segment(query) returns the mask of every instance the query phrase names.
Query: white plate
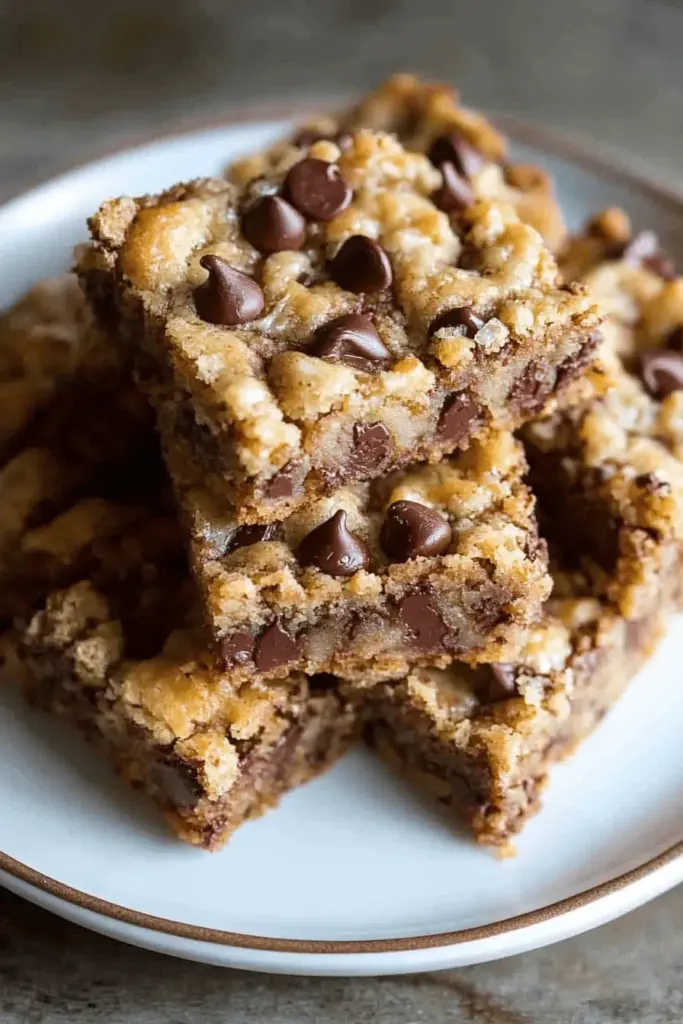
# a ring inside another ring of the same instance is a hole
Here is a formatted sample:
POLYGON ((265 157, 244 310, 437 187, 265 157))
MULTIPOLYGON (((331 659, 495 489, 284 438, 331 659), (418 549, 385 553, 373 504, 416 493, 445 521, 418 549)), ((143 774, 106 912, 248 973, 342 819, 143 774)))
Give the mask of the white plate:
MULTIPOLYGON (((254 970, 315 974, 379 974, 443 968, 498 958, 556 941, 612 919, 683 880, 683 689, 680 684, 683 633, 674 628, 656 659, 645 668, 613 713, 573 759, 555 770, 542 812, 519 839, 517 858, 501 861, 476 846, 364 753, 353 754, 326 776, 287 797, 278 811, 244 827, 223 853, 211 855, 182 846, 166 833, 154 810, 113 777, 106 764, 67 729, 28 710, 11 688, 0 694, 0 879, 7 887, 65 917, 128 942, 188 958, 254 970)), ((284 129, 281 123, 245 123, 171 138, 91 164, 36 189, 0 209, 0 306, 18 297, 34 280, 68 266, 71 246, 84 237, 84 219, 105 196, 158 190, 179 179, 219 172, 228 157, 255 147, 284 129)), ((517 146, 518 156, 543 163, 553 172, 571 222, 577 224, 590 212, 617 202, 630 209, 639 225, 654 227, 679 259, 683 209, 680 200, 592 158, 549 154, 547 139, 542 146, 517 146)))

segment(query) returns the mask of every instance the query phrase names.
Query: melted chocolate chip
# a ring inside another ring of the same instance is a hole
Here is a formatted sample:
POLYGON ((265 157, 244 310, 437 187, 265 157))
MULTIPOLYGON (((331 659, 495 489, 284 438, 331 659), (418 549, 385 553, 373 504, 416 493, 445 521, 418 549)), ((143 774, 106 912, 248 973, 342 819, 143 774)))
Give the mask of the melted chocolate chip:
POLYGON ((342 288, 353 293, 370 293, 388 288, 392 284, 393 274, 390 262, 384 250, 373 240, 363 235, 353 235, 344 242, 331 262, 329 268, 332 279, 342 288))
POLYGON ((519 411, 529 414, 540 411, 543 407, 549 391, 549 386, 543 375, 543 369, 533 362, 528 364, 511 389, 509 398, 519 411))
POLYGON ((474 338, 476 334, 484 324, 484 320, 477 315, 469 305, 446 310, 436 316, 429 327, 429 333, 430 337, 443 328, 454 328, 461 327, 465 328, 465 337, 474 338))
POLYGON ((602 332, 598 330, 591 334, 584 345, 558 366, 556 378, 556 386, 557 390, 564 388, 569 382, 577 377, 593 361, 595 352, 603 340, 602 332))
POLYGON ((675 391, 683 389, 683 354, 665 350, 642 352, 639 359, 639 368, 642 381, 649 392, 656 398, 664 398, 675 391))
POLYGON ((349 479, 366 479, 381 471, 391 454, 391 436, 384 424, 378 422, 371 424, 355 424, 353 428, 353 439, 354 445, 347 460, 345 476, 349 479))
POLYGON ((510 697, 516 692, 516 673, 513 665, 502 663, 489 665, 489 677, 482 698, 486 703, 494 703, 510 697))
POLYGON ((327 574, 336 577, 345 577, 352 576, 360 570, 366 568, 370 560, 370 555, 366 544, 349 531, 346 524, 348 514, 343 510, 339 510, 329 519, 318 526, 305 537, 299 546, 298 557, 301 565, 314 567, 327 574))
POLYGON ((237 665, 241 665, 251 660, 256 642, 253 635, 245 631, 237 631, 223 640, 220 647, 219 658, 224 669, 229 669, 237 665))
POLYGON ((461 211, 473 203, 474 197, 472 190, 465 178, 458 174, 453 163, 445 162, 438 167, 442 174, 442 184, 431 196, 432 202, 442 211, 447 213, 461 211))
POLYGON ((275 500, 290 497, 294 492, 294 476, 298 467, 297 461, 293 460, 288 463, 276 474, 267 483, 264 488, 264 498, 271 500, 275 500))
POLYGON ((447 635, 447 628, 439 614, 435 611, 426 595, 417 593, 408 596, 402 599, 398 606, 398 617, 401 624, 409 633, 413 646, 421 650, 433 650, 441 644, 447 635))
POLYGON ((314 158, 306 157, 291 168, 286 177, 283 189, 289 202, 302 214, 310 220, 330 221, 350 204, 352 194, 351 189, 344 180, 338 165, 314 158))
POLYGON ((403 562, 415 557, 429 557, 441 554, 447 550, 452 539, 452 530, 448 522, 439 514, 425 505, 413 501, 403 500, 389 505, 380 535, 380 543, 385 554, 394 561, 403 562))
POLYGON ((453 394, 446 399, 440 417, 438 427, 438 435, 441 440, 454 445, 458 443, 469 435, 470 429, 480 414, 480 409, 472 400, 463 395, 453 394))
POLYGON ((283 666, 300 657, 303 637, 294 638, 283 629, 278 621, 269 626, 257 641, 254 659, 257 669, 263 673, 283 666))
POLYGON ((428 158, 435 166, 439 167, 446 162, 452 164, 457 172, 465 178, 470 178, 484 166, 485 160, 484 155, 462 136, 452 131, 436 138, 429 149, 428 158))
POLYGON ((271 540, 276 536, 278 527, 277 524, 254 524, 239 527, 232 536, 226 550, 226 554, 234 551, 240 548, 249 546, 259 542, 271 540))
POLYGON ((331 362, 338 362, 369 373, 379 369, 390 361, 392 355, 382 342, 371 320, 366 316, 359 314, 347 314, 325 324, 318 331, 310 354, 331 362))
POLYGON ((304 242, 306 230, 306 220, 290 203, 278 196, 264 196, 256 201, 246 212, 242 220, 243 233, 248 242, 261 252, 266 253, 300 249, 304 242))
POLYGON ((155 782, 163 792, 166 803, 173 809, 181 808, 186 809, 195 807, 202 794, 202 789, 195 769, 171 754, 167 759, 157 761, 152 768, 152 775, 155 782))
POLYGON ((194 290, 194 296, 197 313, 205 322, 227 326, 238 326, 257 319, 263 310, 265 303, 263 293, 258 284, 245 274, 237 270, 217 255, 206 254, 200 260, 200 265, 208 271, 209 275, 206 281, 194 290))

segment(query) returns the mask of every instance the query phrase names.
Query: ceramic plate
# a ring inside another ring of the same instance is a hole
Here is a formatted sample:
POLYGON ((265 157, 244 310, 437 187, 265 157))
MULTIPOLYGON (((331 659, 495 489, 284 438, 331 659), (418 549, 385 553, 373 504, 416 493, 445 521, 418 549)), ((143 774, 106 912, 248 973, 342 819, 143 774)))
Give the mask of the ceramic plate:
MULTIPOLYGON (((355 752, 324 777, 287 797, 278 810, 241 829, 224 852, 211 855, 181 845, 166 832, 153 809, 116 779, 103 761, 65 728, 28 710, 10 687, 0 694, 0 881, 19 894, 85 926, 135 944, 184 957, 247 969, 308 974, 378 974, 444 968, 498 958, 566 938, 622 914, 683 880, 683 688, 680 684, 683 632, 677 628, 605 722, 571 761, 555 769, 542 811, 518 840, 516 857, 502 861, 478 847, 365 753, 355 752)), ((0 209, 0 307, 12 301, 37 279, 69 266, 71 247, 84 237, 85 219, 107 195, 156 191, 175 181, 219 172, 228 158, 261 145, 284 129, 284 123, 254 121, 169 138, 93 163, 31 191, 0 209)), ((680 199, 597 160, 529 132, 516 131, 518 157, 545 164, 554 175, 571 225, 606 205, 624 204, 639 226, 653 227, 681 260, 683 209, 680 199)))

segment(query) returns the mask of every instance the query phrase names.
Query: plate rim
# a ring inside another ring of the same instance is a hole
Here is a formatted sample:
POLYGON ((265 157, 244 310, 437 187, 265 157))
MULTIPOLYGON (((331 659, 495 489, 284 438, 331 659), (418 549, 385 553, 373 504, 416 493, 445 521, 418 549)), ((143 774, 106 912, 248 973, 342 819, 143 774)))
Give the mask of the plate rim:
MULTIPOLYGON (((501 936, 547 922, 588 906, 629 887, 683 857, 683 838, 653 857, 623 873, 573 895, 534 910, 487 924, 451 931, 391 939, 341 940, 292 939, 261 936, 189 924, 135 910, 106 900, 63 883, 19 861, 0 849, 0 871, 75 908, 99 915, 111 921, 175 938, 246 950, 304 954, 362 954, 399 953, 442 948, 501 936)), ((158 143, 170 142, 203 132, 245 124, 291 119, 312 109, 299 99, 278 102, 246 104, 215 118, 189 118, 180 122, 177 129, 159 134, 139 134, 111 149, 102 149, 76 164, 0 197, 0 213, 14 201, 29 198, 32 192, 118 155, 125 155, 158 143)), ((596 146, 507 115, 498 115, 493 120, 509 138, 646 192, 656 200, 683 212, 683 190, 649 178, 596 146)), ((330 109, 331 104, 316 104, 317 109, 330 109)))

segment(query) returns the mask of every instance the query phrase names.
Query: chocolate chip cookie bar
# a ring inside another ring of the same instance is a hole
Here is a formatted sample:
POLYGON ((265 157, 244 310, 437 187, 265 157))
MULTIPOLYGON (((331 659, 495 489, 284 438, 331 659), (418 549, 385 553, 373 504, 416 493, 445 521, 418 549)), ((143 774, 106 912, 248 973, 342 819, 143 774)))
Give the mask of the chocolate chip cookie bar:
POLYGON ((538 809, 551 765, 572 752, 601 720, 654 649, 664 629, 663 611, 652 610, 641 619, 628 622, 607 601, 591 596, 591 583, 574 573, 557 575, 555 590, 543 621, 535 628, 522 655, 515 662, 472 669, 456 663, 446 670, 413 670, 399 685, 379 687, 373 694, 367 740, 389 762, 471 828, 480 843, 505 848, 538 809))
POLYGON ((128 534, 145 528, 150 500, 158 501, 164 488, 162 466, 148 406, 130 383, 129 373, 115 347, 95 329, 74 276, 68 275, 38 285, 0 320, 0 517, 0 627, 30 610, 36 600, 86 571, 98 580, 104 558, 112 572, 127 560, 128 534))
POLYGON ((139 572, 134 586, 120 580, 99 591, 89 579, 50 595, 44 608, 35 614, 15 647, 22 669, 17 679, 35 705, 72 723, 88 738, 101 746, 127 781, 154 799, 179 838, 210 850, 219 848, 239 825, 275 805, 283 794, 330 766, 357 736, 359 720, 354 702, 339 695, 329 676, 307 678, 297 672, 276 681, 272 687, 243 686, 239 691, 216 668, 197 629, 178 627, 179 611, 185 604, 187 579, 170 580, 163 563, 153 566, 143 545, 139 553, 149 569, 141 581, 139 572))
POLYGON ((531 466, 531 478, 548 535, 573 552, 576 564, 588 571, 625 617, 637 620, 657 605, 679 605, 681 597, 683 518, 683 283, 651 232, 634 233, 624 212, 610 209, 592 220, 584 234, 570 242, 562 262, 566 276, 587 281, 607 313, 601 371, 579 385, 586 397, 525 428, 524 437, 531 466))
POLYGON ((316 499, 278 524, 245 525, 206 488, 180 435, 171 441, 166 453, 190 535, 194 574, 204 598, 205 611, 222 663, 235 679, 270 678, 284 669, 332 673, 364 685, 404 675, 412 665, 447 664, 454 656, 469 662, 498 661, 516 654, 550 590, 545 544, 538 537, 532 496, 522 479, 526 467, 521 446, 508 432, 500 432, 435 465, 419 465, 370 482, 342 487, 329 497, 316 499))
POLYGON ((410 74, 395 74, 349 108, 332 115, 319 115, 298 126, 291 138, 277 143, 265 152, 236 161, 227 171, 230 180, 243 183, 270 172, 292 143, 303 148, 316 141, 330 140, 343 147, 353 133, 367 129, 395 134, 407 150, 425 153, 444 176, 444 200, 456 209, 475 198, 500 200, 514 206, 521 220, 535 228, 554 252, 559 248, 565 237, 563 217, 549 175, 538 166, 509 162, 507 141, 483 116, 462 106, 457 92, 449 85, 422 80, 410 74))
POLYGON ((82 255, 78 269, 103 324, 116 327, 135 351, 140 380, 154 402, 173 400, 195 464, 243 525, 278 521, 307 502, 418 461, 434 461, 493 429, 512 429, 536 414, 588 364, 598 341, 599 313, 580 285, 559 286, 555 261, 535 230, 522 223, 510 205, 483 198, 454 211, 444 175, 423 155, 406 151, 392 135, 363 131, 351 136, 344 148, 329 140, 288 149, 270 175, 238 186, 217 180, 193 182, 153 197, 109 201, 90 222, 94 242, 82 255))

